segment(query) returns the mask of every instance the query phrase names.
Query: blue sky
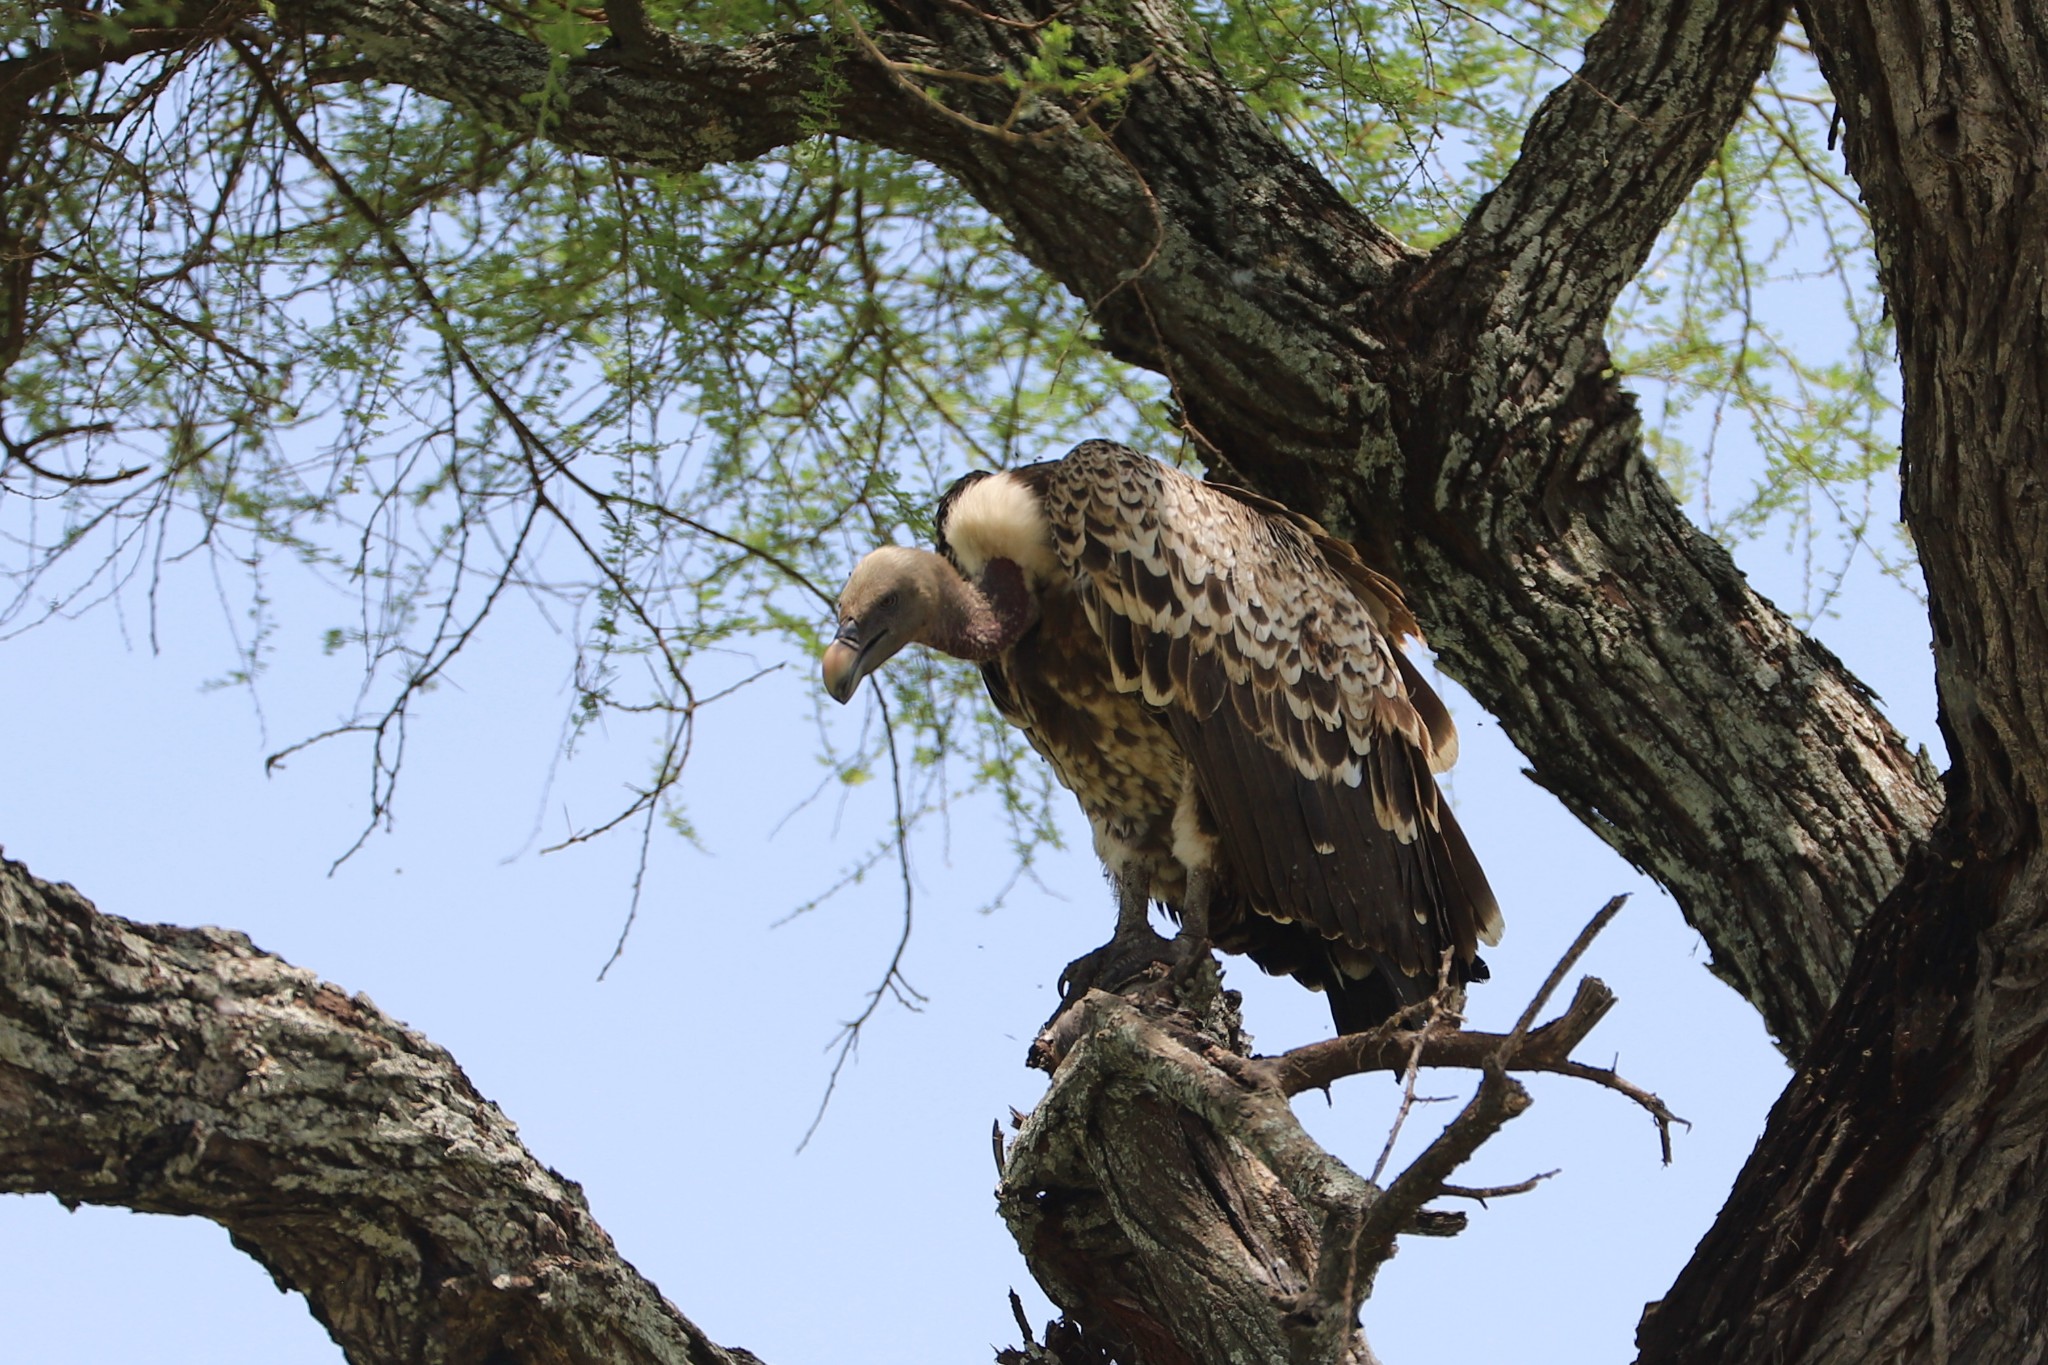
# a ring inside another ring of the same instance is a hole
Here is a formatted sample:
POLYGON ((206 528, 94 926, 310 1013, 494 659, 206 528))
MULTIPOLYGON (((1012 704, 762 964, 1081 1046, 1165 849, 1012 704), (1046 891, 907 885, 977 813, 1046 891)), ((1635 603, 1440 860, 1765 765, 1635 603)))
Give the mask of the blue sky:
MULTIPOLYGON (((221 924, 375 1002, 451 1050, 542 1159, 581 1183, 622 1252, 714 1337, 781 1365, 985 1358, 1013 1336, 1006 1290, 1047 1314, 993 1209, 989 1123, 1042 1092, 1021 1058, 1063 962, 1106 938, 1114 914, 1075 814, 1066 853, 984 915, 1008 867, 992 813, 967 805, 917 852, 917 925, 905 968, 929 1003, 879 1015, 808 1150, 795 1151, 823 1091, 837 1022, 856 1012, 896 941, 901 890, 879 878, 780 928, 775 922, 834 878, 886 815, 879 788, 783 817, 816 786, 810 665, 790 667, 707 715, 685 790, 706 851, 658 836, 638 925, 622 963, 597 981, 625 912, 636 849, 630 836, 543 857, 534 844, 601 813, 650 760, 645 736, 597 734, 573 763, 555 764, 569 664, 561 642, 534 622, 507 623, 461 659, 416 723, 394 827, 329 876, 365 816, 365 760, 346 744, 313 750, 266 778, 264 754, 339 718, 353 702, 356 674, 317 649, 334 598, 288 576, 274 585, 286 634, 259 696, 201 686, 231 658, 205 573, 176 568, 157 654, 108 610, 7 641, 0 677, 9 780, 0 791, 0 845, 42 877, 73 882, 104 910, 144 920, 221 924)), ((1621 999, 1580 1055, 1620 1066, 1694 1122, 1665 1169, 1648 1119, 1610 1093, 1538 1079, 1535 1105, 1466 1170, 1472 1184, 1563 1171, 1535 1192, 1479 1210, 1460 1239, 1406 1242, 1365 1309, 1369 1335, 1388 1362, 1627 1360, 1641 1304, 1662 1292, 1711 1217, 1787 1074, 1751 1011, 1704 971, 1705 948, 1671 903, 1519 774, 1520 760, 1477 706, 1456 695, 1464 754, 1452 784, 1458 811, 1505 904, 1508 932, 1472 1002, 1478 1026, 1504 1026, 1592 911, 1620 890, 1635 898, 1585 962, 1621 999)), ((0 1199, 0 1307, 12 1358, 42 1362, 326 1362, 341 1358, 312 1319, 209 1224, 0 1199)), ((1862 570, 1821 632, 1915 739, 1934 744, 1925 616, 1898 586, 1862 570)), ((1356 1167, 1371 1168, 1397 1094, 1385 1079, 1358 1079, 1297 1104, 1310 1129, 1356 1167)), ((1254 1035, 1268 1051, 1328 1033, 1320 999, 1231 962, 1254 1035)), ((1764 591, 1796 601, 1799 564, 1762 541, 1739 554, 1764 591)), ((1410 1123, 1403 1151, 1427 1141, 1451 1111, 1425 1105, 1410 1123)), ((1424 1094, 1467 1093, 1462 1076, 1427 1077, 1424 1094)))

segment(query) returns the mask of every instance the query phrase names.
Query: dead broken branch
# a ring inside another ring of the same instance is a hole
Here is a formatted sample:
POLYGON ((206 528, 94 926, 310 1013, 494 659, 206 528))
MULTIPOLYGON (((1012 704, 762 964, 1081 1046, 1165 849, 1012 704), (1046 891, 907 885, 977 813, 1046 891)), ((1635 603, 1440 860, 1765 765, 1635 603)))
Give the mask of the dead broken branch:
POLYGON ((1244 1056, 1231 996, 1211 971, 1139 984, 1126 996, 1091 990, 1056 1017, 1033 1046, 1033 1061, 1054 1076, 1051 1089, 1004 1151, 999 1206, 1046 1288, 1088 1340, 1122 1360, 1177 1360, 1172 1342, 1229 1342, 1221 1357, 1353 1365, 1371 1358, 1356 1327, 1358 1310, 1399 1235, 1454 1235, 1467 1215, 1424 1207, 1445 1194, 1480 1199, 1524 1192, 1544 1177, 1489 1189, 1451 1185, 1454 1172, 1532 1100, 1513 1073, 1548 1072, 1588 1080, 1628 1096, 1656 1119, 1667 1162, 1672 1115, 1657 1097, 1607 1071, 1570 1060, 1570 1054, 1616 1001, 1599 980, 1583 978, 1565 1011, 1538 1027, 1534 1019, 1622 903, 1618 897, 1593 917, 1507 1034, 1464 1031, 1454 987, 1372 1030, 1260 1059, 1244 1056), (1291 1097, 1368 1070, 1413 1074, 1424 1067, 1477 1070, 1479 1089, 1422 1153, 1384 1187, 1358 1174, 1309 1138, 1290 1109, 1291 1097))
POLYGON ((1496 1065, 1504 1072, 1545 1072, 1586 1081, 1620 1093, 1650 1114, 1657 1126, 1663 1162, 1671 1162, 1671 1126, 1685 1123, 1654 1094, 1623 1078, 1614 1070, 1573 1061, 1569 1055, 1615 1004, 1614 993, 1598 978, 1582 978, 1568 1008, 1554 1020, 1531 1030, 1533 1019, 1602 929, 1612 920, 1626 898, 1617 895, 1596 914, 1559 961, 1509 1034, 1449 1029, 1426 1022, 1418 1029, 1407 1013, 1374 1030, 1310 1044, 1270 1058, 1255 1058, 1243 1064, 1245 1072, 1291 1096, 1313 1089, 1324 1089, 1343 1077, 1379 1071, 1402 1073, 1413 1067, 1482 1070, 1496 1065))

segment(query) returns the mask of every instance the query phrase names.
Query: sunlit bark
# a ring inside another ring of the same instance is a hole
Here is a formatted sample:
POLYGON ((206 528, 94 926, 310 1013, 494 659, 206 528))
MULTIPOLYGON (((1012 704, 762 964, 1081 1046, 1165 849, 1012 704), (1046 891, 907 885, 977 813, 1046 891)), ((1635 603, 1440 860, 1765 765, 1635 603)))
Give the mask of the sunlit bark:
MULTIPOLYGON (((0 63, 0 127, 9 148, 47 81, 177 46, 215 42, 265 13, 327 61, 518 128, 548 91, 551 139, 583 154, 682 169, 761 155, 822 127, 919 157, 965 184, 1038 266, 1088 304, 1111 351, 1163 373, 1210 465, 1348 533, 1404 581, 1447 668, 1502 720, 1542 784, 1668 888, 1802 1070, 1699 1257, 1643 1328, 1644 1359, 2032 1359, 2042 1352, 2048 1119, 2048 937, 2038 818, 2048 781, 2048 603, 2044 603, 2044 195, 2048 42, 2025 8, 1813 5, 1804 18, 1840 101, 1849 157, 1873 214, 1906 377, 1906 509, 1929 575, 1943 724, 1957 765, 1943 793, 1840 663, 1758 596, 1646 465, 1632 401, 1610 372, 1601 332, 1615 298, 1736 118, 1785 17, 1778 0, 1621 6, 1530 126, 1519 164, 1449 243, 1426 255, 1394 239, 1292 153, 1201 60, 1184 8, 1154 1, 1065 11, 1085 59, 1144 73, 1120 105, 1017 101, 1001 76, 1031 54, 1030 9, 891 0, 863 30, 770 35, 723 49, 652 33, 631 0, 609 14, 616 41, 558 66, 541 46, 450 0, 281 0, 181 12, 132 38, 0 63)), ((719 1358, 646 1285, 578 1269, 614 1263, 571 1191, 534 1188, 507 1247, 428 1243, 340 1237, 304 1266, 261 1220, 282 1209, 270 1157, 210 1136, 254 1071, 230 1022, 197 1018, 192 1000, 243 1000, 226 984, 179 996, 146 960, 165 952, 192 971, 275 977, 250 995, 330 1018, 335 1056, 445 1058, 231 938, 108 926, 61 897, 46 900, 53 956, 142 1021, 103 1051, 32 1058, 22 1049, 57 998, 37 967, 0 990, 0 1127, 49 1134, 71 1104, 86 1162, 36 1163, 56 1146, 11 1148, 0 1176, 17 1189, 85 1181, 66 1196, 172 1209, 185 1178, 214 1180, 256 1212, 243 1241, 308 1295, 357 1360, 487 1359, 493 1332, 532 1359, 719 1358), (392 1322, 355 1317, 320 1294, 327 1263, 396 1287, 392 1322), (156 1083, 123 1060, 155 1035, 194 1039, 156 1083), (211 1027, 234 1066, 204 1067, 211 1027)), ((1146 1147, 1164 1111, 1150 1099, 1082 1114, 1095 1170, 1146 1147)), ((1086 1330, 1109 1322, 1082 1265, 1054 1263, 1025 1235, 1043 1280, 1086 1330)), ((1251 1239, 1299 1253, 1296 1280, 1316 1284, 1330 1251, 1314 1218, 1251 1239)), ((1174 1331, 1107 1337, 1134 1363, 1210 1357, 1174 1331)), ((506 1148, 463 1197, 505 1200, 491 1180, 527 1168, 506 1148)), ((464 1087, 446 1102, 483 1133, 496 1115, 464 1087)), ((1033 1150, 1080 1151, 1043 1115, 1033 1150)), ((340 1095, 307 1088, 315 1132, 340 1095)), ((1169 1174, 1127 1167, 1152 1195, 1169 1174)))

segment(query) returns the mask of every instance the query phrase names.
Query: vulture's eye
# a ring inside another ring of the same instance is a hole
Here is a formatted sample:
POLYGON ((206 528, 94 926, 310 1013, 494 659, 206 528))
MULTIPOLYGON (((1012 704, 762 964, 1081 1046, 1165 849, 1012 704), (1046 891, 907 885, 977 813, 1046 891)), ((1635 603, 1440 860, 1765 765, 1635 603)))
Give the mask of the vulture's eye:
POLYGON ((899 600, 899 593, 892 591, 884 595, 878 605, 882 611, 892 611, 897 607, 899 600))

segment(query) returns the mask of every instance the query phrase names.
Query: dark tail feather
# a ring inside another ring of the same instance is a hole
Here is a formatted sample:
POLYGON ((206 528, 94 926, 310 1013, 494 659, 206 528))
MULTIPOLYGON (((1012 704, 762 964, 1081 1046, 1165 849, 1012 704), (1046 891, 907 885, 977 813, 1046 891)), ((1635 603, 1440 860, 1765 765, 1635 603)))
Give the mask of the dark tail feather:
MULTIPOLYGON (((1383 959, 1377 970, 1363 977, 1350 977, 1330 962, 1323 984, 1335 1026, 1340 1035, 1360 1033, 1372 1029, 1401 1010, 1428 998, 1436 983, 1404 973, 1383 959)), ((1459 984, 1490 979, 1490 972, 1482 958, 1474 957, 1469 966, 1453 962, 1453 977, 1459 984)))
MULTIPOLYGON (((1306 926, 1275 920, 1252 910, 1243 892, 1227 883, 1218 886, 1211 910, 1211 940, 1223 951, 1247 955, 1268 974, 1289 976, 1325 993, 1338 1034, 1366 1032, 1408 1006, 1425 1000, 1437 987, 1432 978, 1404 973, 1391 959, 1379 953, 1339 946, 1306 926), (1340 966, 1339 954, 1350 961, 1340 966)), ((1459 983, 1489 978, 1485 962, 1475 956, 1468 966, 1454 961, 1452 969, 1459 983)))
MULTIPOLYGON (((1336 1030, 1339 1036, 1369 1031, 1411 1002, 1403 999, 1382 971, 1361 979, 1350 979, 1332 971, 1325 993, 1336 1030)), ((1395 972, 1405 980, 1413 980, 1395 972)))

